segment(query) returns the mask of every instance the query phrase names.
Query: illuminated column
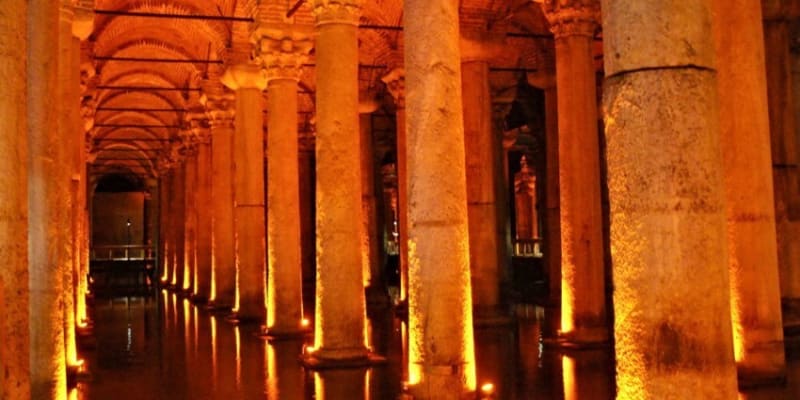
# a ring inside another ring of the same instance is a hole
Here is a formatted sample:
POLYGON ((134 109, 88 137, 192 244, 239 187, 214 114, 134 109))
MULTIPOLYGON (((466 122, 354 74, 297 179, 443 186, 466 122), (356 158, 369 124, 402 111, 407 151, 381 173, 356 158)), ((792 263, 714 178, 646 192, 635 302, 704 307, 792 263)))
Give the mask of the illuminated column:
POLYGON ((315 205, 314 199, 315 191, 314 166, 314 158, 315 144, 312 136, 310 132, 306 132, 301 135, 299 143, 299 176, 300 182, 299 189, 300 206, 302 269, 303 283, 305 288, 313 288, 316 268, 315 205))
POLYGON ((763 1, 764 30, 766 65, 766 78, 773 173, 774 202, 776 222, 777 248, 781 293, 782 300, 786 308, 783 315, 783 323, 788 326, 797 327, 800 323, 800 186, 797 137, 795 132, 796 120, 792 90, 790 43, 792 39, 789 16, 789 5, 793 2, 763 1))
MULTIPOLYGON (((39 319, 31 314, 29 292, 28 248, 28 193, 28 139, 26 107, 26 65, 28 41, 26 26, 28 19, 28 1, 18 0, 4 4, 5 12, 0 15, 0 34, 7 39, 0 43, 0 91, 5 94, 0 98, 1 131, 0 142, 0 168, 3 172, 4 190, 0 191, 0 215, 4 216, 0 221, 0 252, 5 257, 3 267, 0 271, 0 302, 3 306, 3 317, 0 321, 0 362, 5 372, 0 375, 0 398, 11 400, 26 400, 31 399, 30 318, 39 319)), ((54 102, 32 99, 32 105, 44 104, 52 106, 54 102)), ((31 133, 40 136, 42 131, 42 120, 31 133)), ((41 116, 45 110, 40 109, 33 116, 41 116)), ((38 75, 31 83, 40 82, 38 75)), ((43 22, 36 18, 31 21, 37 23, 43 22)), ((52 36, 53 30, 43 34, 52 36)), ((31 199, 37 203, 45 199, 31 199)), ((37 304, 37 311, 41 311, 41 306, 37 304)), ((31 8, 34 13, 39 9, 31 8)))
POLYGON ((603 5, 604 54, 613 55, 605 58, 606 80, 604 98, 614 284, 615 341, 618 399, 677 398, 730 399, 738 396, 730 316, 730 287, 727 257, 725 207, 719 128, 717 86, 711 25, 711 0, 686 3, 653 1, 604 0, 603 5))
POLYGON ((217 308, 230 308, 234 306, 236 287, 236 276, 234 230, 233 169, 233 154, 234 114, 235 100, 232 95, 224 92, 224 88, 218 81, 205 81, 203 88, 206 110, 212 137, 212 157, 213 239, 213 278, 211 299, 217 308))
POLYGON ((476 381, 469 255, 469 238, 464 140, 458 3, 450 0, 406 0, 404 13, 407 116, 408 182, 413 182, 408 192, 409 244, 409 389, 415 399, 463 398, 476 389, 476 381))
MULTIPOLYGON (((88 328, 91 322, 87 313, 86 306, 80 307, 80 301, 85 301, 89 293, 88 281, 90 258, 90 241, 91 231, 89 202, 90 202, 88 169, 89 155, 92 143, 91 137, 88 133, 93 129, 96 112, 96 84, 100 78, 96 76, 91 59, 92 44, 84 40, 81 44, 80 61, 80 82, 81 94, 80 115, 81 129, 76 130, 81 133, 81 145, 79 149, 79 162, 78 169, 80 177, 79 182, 80 232, 80 278, 78 283, 80 296, 79 301, 79 316, 78 320, 82 328, 88 328)), ((81 31, 78 36, 82 38, 84 33, 91 30, 84 23, 93 22, 92 14, 87 15, 90 10, 77 7, 76 12, 76 17, 72 32, 81 31)))
POLYGON ((316 282, 315 353, 307 362, 336 363, 367 361, 368 351, 365 345, 365 304, 362 271, 361 246, 361 211, 358 103, 358 25, 362 0, 313 0, 317 35, 315 48, 317 81, 316 192, 317 278, 316 282))
POLYGON ((177 268, 184 270, 183 280, 179 282, 180 286, 180 290, 190 294, 195 285, 196 271, 196 239, 197 217, 197 148, 196 140, 191 132, 185 131, 183 139, 185 155, 184 171, 184 263, 177 268))
POLYGON ((408 195, 407 142, 405 96, 405 71, 401 68, 396 68, 382 78, 394 101, 396 113, 396 165, 397 187, 397 202, 396 206, 398 231, 398 241, 400 264, 400 301, 407 301, 408 289, 408 195))
POLYGON ((375 187, 375 156, 372 127, 372 113, 377 109, 378 105, 376 101, 364 101, 359 105, 359 125, 361 181, 362 215, 362 268, 364 283, 366 288, 367 302, 371 304, 385 304, 388 300, 382 264, 380 258, 379 246, 381 245, 382 236, 378 232, 377 209, 377 203, 375 187))
POLYGON ((176 153, 175 161, 177 165, 173 172, 172 181, 172 193, 171 197, 172 207, 172 216, 171 220, 172 224, 172 239, 174 246, 172 265, 173 270, 172 279, 172 287, 177 291, 181 290, 185 274, 184 264, 185 260, 185 233, 184 229, 185 219, 185 187, 186 163, 182 156, 180 156, 181 149, 176 149, 176 153))
POLYGON ((477 42, 461 39, 461 53, 462 97, 464 116, 464 134, 467 182, 467 198, 470 247, 470 262, 473 305, 476 324, 494 324, 507 322, 501 304, 500 285, 503 263, 499 252, 500 240, 497 227, 498 223, 495 178, 499 162, 495 157, 495 149, 498 144, 493 131, 492 121, 491 94, 489 86, 489 60, 492 54, 488 43, 477 42))
POLYGON ((268 29, 262 32, 259 26, 254 34, 259 37, 256 48, 259 60, 265 68, 267 79, 268 101, 267 170, 267 235, 269 268, 267 294, 267 315, 266 334, 272 337, 280 337, 300 335, 307 329, 301 324, 303 317, 302 294, 301 228, 300 219, 297 97, 298 85, 303 65, 312 46, 311 30, 305 31, 301 27, 277 26, 270 23, 268 29))
MULTIPOLYGON (((58 55, 57 48, 59 33, 59 2, 52 0, 29 1, 27 20, 29 45, 27 53, 27 107, 29 158, 28 189, 28 246, 30 301, 30 368, 31 390, 30 399, 66 399, 66 375, 64 329, 64 306, 63 275, 59 264, 61 249, 59 244, 60 210, 64 208, 58 181, 63 166, 58 163, 61 145, 57 121, 52 110, 58 110, 61 99, 53 94, 58 92, 58 55)), ((8 154, 17 155, 18 165, 25 165, 18 158, 23 155, 13 150, 8 154)), ((13 233, 17 239, 25 231, 13 233)), ((24 43, 24 34, 19 36, 19 42, 24 43)), ((15 83, 16 77, 8 80, 15 83)), ((2 28, 12 27, 13 23, 2 28)))
POLYGON ((754 381, 782 379, 785 374, 785 364, 778 270, 770 144, 763 34, 761 19, 761 2, 757 0, 720 1, 713 1, 715 36, 720 105, 720 126, 726 196, 728 228, 729 271, 731 282, 731 314, 733 325, 735 355, 739 370, 739 380, 754 381))
POLYGON ((211 172, 212 164, 211 155, 212 139, 204 113, 192 116, 191 122, 193 132, 197 140, 197 148, 196 165, 197 169, 196 184, 196 247, 194 300, 201 303, 207 302, 211 294, 212 266, 212 213, 211 172))
POLYGON ((160 197, 159 220, 160 236, 159 245, 159 254, 160 280, 164 286, 170 281, 171 275, 171 270, 169 266, 170 253, 172 250, 172 244, 169 237, 168 228, 170 224, 170 213, 169 209, 171 200, 170 198, 171 184, 171 172, 165 159, 159 159, 158 163, 159 173, 159 193, 160 197))
POLYGON ((236 92, 235 130, 233 151, 235 163, 234 174, 234 213, 235 229, 238 303, 237 316, 240 321, 265 322, 265 294, 266 266, 264 198, 264 145, 262 105, 262 92, 266 86, 266 81, 263 71, 256 64, 239 64, 230 66, 226 71, 222 79, 222 83, 236 92))
POLYGON ((600 177, 596 85, 593 55, 593 36, 598 27, 600 9, 596 2, 546 0, 543 7, 555 37, 556 57, 556 84, 558 92, 558 137, 562 269, 561 308, 562 315, 560 337, 565 345, 581 347, 607 343, 609 338, 605 305, 605 286, 600 189, 600 177))

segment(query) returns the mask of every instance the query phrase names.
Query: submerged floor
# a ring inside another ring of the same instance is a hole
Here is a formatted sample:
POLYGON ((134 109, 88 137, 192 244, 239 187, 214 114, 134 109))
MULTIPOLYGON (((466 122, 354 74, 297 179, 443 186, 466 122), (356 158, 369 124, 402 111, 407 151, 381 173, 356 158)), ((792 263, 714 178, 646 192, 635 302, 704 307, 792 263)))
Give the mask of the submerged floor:
MULTIPOLYGON (((70 393, 70 400, 130 400, 281 399, 372 400, 397 399, 403 378, 403 323, 386 312, 379 318, 370 318, 370 338, 373 349, 389 359, 385 365, 366 370, 333 370, 320 373, 306 371, 298 364, 297 357, 311 340, 268 342, 257 336, 257 327, 231 325, 223 316, 214 315, 165 290, 157 299, 131 298, 97 301, 93 309, 94 335, 83 340, 81 354, 92 377, 70 393)), ((477 329, 475 333, 479 384, 492 383, 496 389, 495 399, 522 400, 532 399, 601 400, 614 398, 613 356, 609 350, 561 354, 540 344, 544 315, 540 307, 520 308, 517 326, 510 328, 477 329)), ((741 399, 755 400, 800 399, 800 351, 789 349, 788 385, 751 390, 741 395, 741 399)))

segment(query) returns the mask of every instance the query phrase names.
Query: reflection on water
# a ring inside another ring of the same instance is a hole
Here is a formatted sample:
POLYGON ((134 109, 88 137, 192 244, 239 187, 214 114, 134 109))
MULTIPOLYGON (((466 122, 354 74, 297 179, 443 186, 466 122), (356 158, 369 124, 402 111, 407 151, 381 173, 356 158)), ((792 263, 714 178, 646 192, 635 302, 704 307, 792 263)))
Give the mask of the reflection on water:
MULTIPOLYGON (((369 312, 369 340, 375 352, 387 358, 387 364, 370 369, 328 370, 313 372, 304 370, 298 362, 303 346, 312 344, 310 339, 267 342, 258 336, 258 326, 234 326, 221 315, 214 315, 171 293, 163 292, 154 299, 131 298, 97 301, 93 310, 95 345, 80 351, 93 378, 68 394, 70 400, 236 400, 240 399, 297 400, 392 400, 398 398, 404 378, 404 351, 407 347, 405 325, 388 310, 369 312)), ((521 308, 517 324, 514 328, 485 328, 475 330, 478 385, 491 384, 494 388, 494 399, 503 400, 551 399, 580 400, 614 399, 613 356, 609 350, 562 353, 541 347, 541 338, 548 335, 549 325, 542 322, 546 314, 539 308, 521 308)), ((787 387, 771 387, 748 391, 740 396, 742 400, 800 399, 800 362, 796 361, 800 351, 788 349, 790 364, 787 387)))

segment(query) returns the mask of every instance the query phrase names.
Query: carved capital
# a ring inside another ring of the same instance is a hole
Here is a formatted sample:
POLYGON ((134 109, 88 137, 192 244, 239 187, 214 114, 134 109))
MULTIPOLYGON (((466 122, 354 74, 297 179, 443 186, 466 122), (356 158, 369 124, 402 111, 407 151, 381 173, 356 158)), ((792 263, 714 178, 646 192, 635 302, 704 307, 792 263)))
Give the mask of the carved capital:
POLYGON ((193 136, 191 140, 192 140, 194 144, 209 144, 211 141, 211 133, 209 129, 209 123, 204 109, 197 109, 187 114, 186 118, 187 124, 193 136))
POLYGON ((544 0, 542 4, 542 8, 547 19, 550 24, 550 28, 556 39, 571 36, 580 36, 593 37, 599 26, 601 18, 600 6, 598 0, 544 0))
POLYGON ((299 81, 302 71, 302 66, 308 59, 308 54, 313 46, 312 31, 304 29, 287 26, 283 29, 279 28, 269 28, 261 26, 254 31, 252 38, 254 45, 254 58, 265 70, 267 81, 274 79, 290 79, 299 81))
POLYGON ((405 73, 403 68, 393 68, 388 74, 381 78, 393 98, 397 108, 405 108, 405 73))
POLYGON ((314 0, 313 11, 317 25, 332 24, 341 24, 358 25, 362 7, 363 0, 314 0))
POLYGON ((94 13, 91 7, 75 6, 74 9, 74 16, 72 24, 72 34, 82 41, 86 40, 91 34, 94 28, 94 13))
POLYGON ((84 131, 89 132, 94 127, 96 110, 97 106, 94 97, 91 95, 85 95, 81 100, 80 109, 80 113, 83 123, 84 131))
POLYGON ((255 88, 263 91, 266 87, 267 82, 265 73, 261 67, 252 63, 248 63, 244 64, 238 64, 229 66, 226 70, 221 78, 221 82, 227 87, 233 90, 249 88, 255 88))

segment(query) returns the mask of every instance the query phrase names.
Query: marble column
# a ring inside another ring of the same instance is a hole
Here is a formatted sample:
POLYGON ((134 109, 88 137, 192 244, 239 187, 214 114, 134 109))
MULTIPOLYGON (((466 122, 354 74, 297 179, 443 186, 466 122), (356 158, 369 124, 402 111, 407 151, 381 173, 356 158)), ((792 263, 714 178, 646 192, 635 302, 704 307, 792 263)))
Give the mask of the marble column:
POLYGON ((794 111, 794 100, 792 90, 790 42, 792 38, 787 6, 792 2, 763 1, 764 32, 766 65, 766 78, 773 173, 774 204, 776 224, 777 248, 781 294, 784 305, 783 324, 795 331, 800 325, 800 173, 798 173, 798 147, 795 129, 797 123, 794 111))
POLYGON ((730 287, 727 256, 724 179, 720 141, 717 87, 711 17, 711 1, 681 2, 603 0, 602 4, 604 43, 605 60, 606 83, 604 97, 613 268, 617 399, 670 398, 736 399, 737 387, 730 314, 730 287))
POLYGON ((191 294, 195 286, 196 270, 196 240, 197 216, 197 145, 191 133, 187 133, 184 142, 185 159, 184 164, 184 223, 183 227, 184 235, 184 264, 177 267, 184 270, 183 280, 178 282, 180 283, 180 290, 187 294, 191 294))
POLYGON ((196 248, 194 301, 205 304, 209 299, 211 294, 212 278, 212 182, 211 176, 212 162, 212 137, 204 117, 200 120, 193 120, 193 128, 197 141, 197 167, 196 208, 196 248))
POLYGON ((499 144, 493 132, 492 119, 491 96, 489 85, 489 53, 485 44, 462 40, 462 61, 461 65, 466 167, 467 181, 467 200, 470 246, 470 263, 475 323, 481 325, 508 322, 507 312, 502 310, 500 284, 504 261, 500 257, 500 238, 497 226, 499 222, 497 214, 496 182, 497 170, 500 166, 495 157, 495 149, 499 144))
MULTIPOLYGON (((3 267, 0 271, 0 302, 3 308, 3 317, 0 323, 0 365, 6 373, 0 374, 0 398, 11 400, 27 400, 31 398, 30 320, 31 316, 29 288, 28 233, 28 127, 26 109, 26 53, 28 45, 26 26, 28 19, 28 1, 18 0, 4 3, 6 12, 0 15, 0 34, 7 39, 0 42, 0 91, 5 94, 0 97, 0 113, 3 133, 0 138, 0 170, 4 171, 3 176, 4 190, 0 191, 0 251, 5 259, 3 267)), ((35 133, 38 137, 41 133, 41 122, 35 133)), ((36 83, 46 76, 38 76, 32 83, 36 83)), ((40 104, 41 99, 35 99, 34 105, 40 104)), ((31 21, 37 23, 43 22, 38 18, 31 21)), ((41 108, 34 116, 41 115, 41 108)), ((44 103, 52 106, 52 101, 44 103)))
POLYGON ((317 263, 315 325, 315 351, 306 361, 315 361, 322 364, 357 363, 368 359, 365 334, 365 305, 360 244, 362 212, 361 208, 358 109, 358 26, 362 0, 314 0, 313 5, 317 33, 315 50, 317 83, 316 102, 317 112, 316 159, 316 211, 317 263))
POLYGON ((269 29, 262 31, 257 27, 255 35, 259 35, 256 52, 266 72, 268 97, 267 174, 267 234, 268 252, 267 315, 266 334, 271 337, 289 337, 302 335, 307 329, 303 324, 300 204, 299 191, 298 114, 298 82, 302 73, 302 67, 312 46, 312 31, 300 27, 278 26, 269 23, 269 29))
POLYGON ((599 22, 599 5, 595 2, 546 0, 543 7, 555 37, 556 57, 556 85, 558 92, 558 137, 561 240, 561 322, 560 339, 565 346, 584 347, 608 343, 609 332, 605 307, 605 283, 600 190, 600 160, 598 136, 596 82, 593 54, 593 37, 599 22))
POLYGON ((769 127, 761 4, 760 0, 739 0, 731 1, 713 0, 714 27, 720 106, 720 128, 727 211, 727 231, 731 288, 731 315, 733 326, 735 356, 738 366, 740 380, 747 383, 782 379, 785 375, 785 363, 778 268, 769 127))
POLYGON ((266 86, 266 79, 260 67, 254 64, 238 64, 229 67, 222 78, 223 84, 235 91, 236 100, 234 147, 234 217, 236 245, 237 285, 237 303, 236 316, 241 321, 264 322, 266 309, 265 297, 266 273, 264 174, 264 148, 262 92, 266 86))
POLYGON ((405 71, 401 68, 396 68, 382 78, 394 101, 395 107, 396 139, 396 155, 397 198, 396 211, 397 216, 398 246, 400 265, 400 302, 406 302, 408 294, 408 192, 407 141, 405 95, 405 71))
POLYGON ((408 194, 409 242, 409 392, 416 399, 467 398, 476 388, 476 371, 474 349, 469 250, 469 238, 464 131, 458 3, 450 0, 406 0, 404 13, 408 168, 408 182, 413 182, 408 194))
POLYGON ((31 399, 66 399, 66 372, 64 332, 64 304, 63 275, 59 264, 61 248, 58 242, 60 223, 59 210, 63 209, 63 201, 57 180, 64 166, 58 164, 58 154, 61 147, 57 118, 53 117, 53 110, 59 110, 60 98, 52 94, 58 93, 58 68, 59 2, 52 0, 38 0, 28 2, 27 36, 29 41, 27 56, 27 108, 29 157, 28 186, 28 244, 30 307, 30 359, 31 399))
POLYGON ((230 308, 234 305, 236 289, 236 276, 234 230, 233 166, 233 154, 234 114, 235 100, 232 95, 225 93, 222 85, 215 81, 205 81, 203 88, 207 116, 209 121, 212 138, 212 158, 213 238, 213 275, 211 300, 216 308, 230 308))
POLYGON ((185 192, 186 161, 181 157, 176 159, 177 166, 175 167, 172 178, 172 193, 171 197, 172 205, 172 240, 174 247, 172 265, 173 272, 172 277, 172 286, 176 291, 180 291, 184 282, 185 272, 184 264, 185 260, 185 192))

